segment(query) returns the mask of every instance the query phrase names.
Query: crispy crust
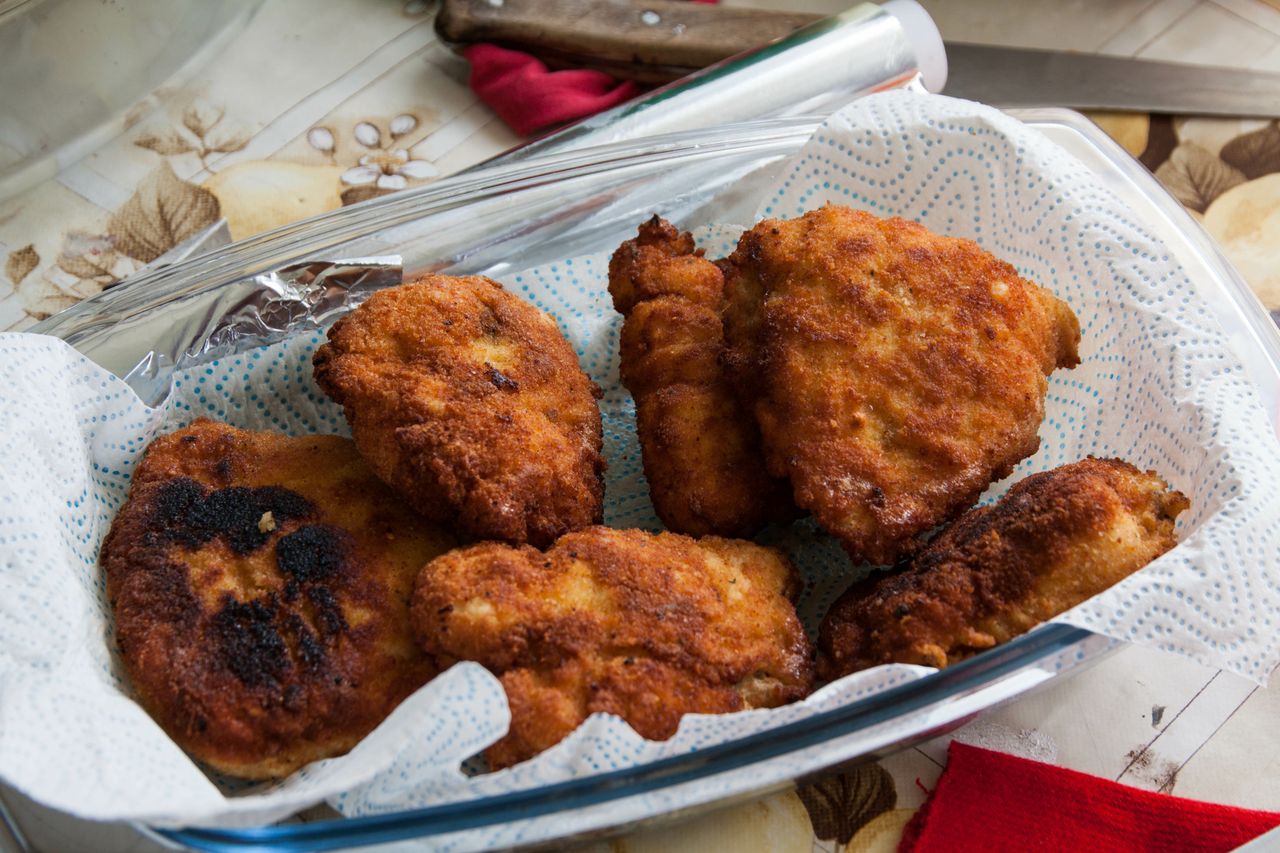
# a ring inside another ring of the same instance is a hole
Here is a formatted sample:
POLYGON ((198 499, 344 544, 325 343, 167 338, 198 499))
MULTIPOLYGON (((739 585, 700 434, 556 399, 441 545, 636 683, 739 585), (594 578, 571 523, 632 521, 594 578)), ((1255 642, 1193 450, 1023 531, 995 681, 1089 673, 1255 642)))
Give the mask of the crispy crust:
POLYGON ((769 473, 790 478, 796 503, 842 541, 852 559, 890 564, 916 546, 913 539, 970 506, 990 483, 1009 474, 1016 463, 1036 451, 1049 372, 1078 363, 1079 326, 1069 307, 970 241, 939 236, 912 222, 829 205, 792 220, 765 220, 744 234, 732 256, 726 260, 726 362, 742 397, 749 401, 761 430, 769 473))
POLYGON ((637 238, 624 242, 610 259, 609 286, 616 310, 625 315, 620 344, 621 380, 635 399, 637 427, 645 472, 656 513, 669 530, 690 535, 750 536, 769 521, 786 521, 796 516, 788 484, 765 472, 758 429, 739 402, 720 366, 723 338, 719 314, 724 280, 719 269, 696 249, 691 236, 656 216, 640 227, 637 238))
POLYGON ((1121 460, 1091 458, 1025 478, 994 506, 971 509, 929 544, 900 573, 873 576, 849 590, 833 607, 822 623, 819 642, 819 673, 826 680, 890 661, 944 667, 1011 638, 1105 590, 1175 546, 1175 519, 1190 503, 1153 472, 1144 472, 1121 460))
POLYGON ((502 767, 525 760, 560 741, 593 712, 610 712, 625 718, 641 735, 655 740, 671 737, 684 713, 715 713, 780 705, 806 696, 812 684, 811 648, 789 599, 796 590, 795 571, 778 552, 746 542, 707 537, 696 541, 680 535, 594 527, 566 535, 547 551, 488 543, 457 550, 428 563, 419 576, 411 613, 419 643, 445 667, 458 660, 476 660, 501 677, 513 715, 510 733, 486 752, 492 767, 502 767))
POLYGON ((426 517, 459 528, 469 537, 546 545, 563 533, 602 520, 604 464, 597 388, 582 371, 573 350, 549 315, 505 292, 499 283, 483 277, 428 276, 378 293, 331 328, 328 341, 314 356, 315 379, 325 393, 343 406, 358 448, 374 471, 426 517))
POLYGON ((359 458, 350 440, 332 436, 291 437, 242 430, 200 419, 190 426, 155 440, 135 471, 129 498, 116 517, 101 553, 122 661, 140 703, 181 747, 206 764, 234 776, 257 779, 283 776, 312 761, 346 752, 437 670, 412 642, 407 606, 419 567, 452 545, 449 537, 410 514, 359 458))

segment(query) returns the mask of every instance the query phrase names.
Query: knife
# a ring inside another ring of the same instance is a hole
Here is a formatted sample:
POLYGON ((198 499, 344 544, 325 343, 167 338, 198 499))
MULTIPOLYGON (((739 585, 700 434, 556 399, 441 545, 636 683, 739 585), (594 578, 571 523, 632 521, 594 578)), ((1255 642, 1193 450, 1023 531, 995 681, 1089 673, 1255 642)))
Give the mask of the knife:
MULTIPOLYGON (((440 40, 457 48, 482 40, 532 53, 553 68, 584 67, 603 71, 615 77, 648 83, 667 82, 744 51, 775 41, 822 17, 817 15, 719 6, 665 0, 443 0, 435 23, 440 40)), ((945 42, 949 71, 945 94, 1010 107, 1047 106, 1187 114, 1280 117, 1280 74, 1080 53, 945 42)))

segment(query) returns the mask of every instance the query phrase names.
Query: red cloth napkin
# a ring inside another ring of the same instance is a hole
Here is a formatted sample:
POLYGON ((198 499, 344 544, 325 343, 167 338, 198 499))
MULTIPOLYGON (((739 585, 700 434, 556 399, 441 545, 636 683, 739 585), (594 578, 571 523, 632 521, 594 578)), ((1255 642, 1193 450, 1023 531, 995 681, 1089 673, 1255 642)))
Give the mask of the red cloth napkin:
POLYGON ((1210 804, 1137 789, 1085 774, 952 741, 948 763, 932 795, 905 828, 898 853, 1002 851, 1230 851, 1280 824, 1280 814, 1210 804))
MULTIPOLYGON (((544 63, 529 54, 488 44, 474 44, 462 53, 472 66, 469 85, 479 98, 520 135, 528 135, 545 128, 591 115, 622 103, 640 93, 642 88, 632 81, 618 82, 603 72, 581 69, 550 71, 544 63)), ((692 0, 713 5, 719 0, 692 0)))
POLYGON ((542 128, 591 115, 630 99, 642 90, 632 81, 617 82, 602 72, 583 69, 551 71, 539 60, 529 54, 488 44, 474 44, 462 53, 471 65, 470 86, 479 98, 492 108, 505 122, 522 135, 528 135, 542 128))

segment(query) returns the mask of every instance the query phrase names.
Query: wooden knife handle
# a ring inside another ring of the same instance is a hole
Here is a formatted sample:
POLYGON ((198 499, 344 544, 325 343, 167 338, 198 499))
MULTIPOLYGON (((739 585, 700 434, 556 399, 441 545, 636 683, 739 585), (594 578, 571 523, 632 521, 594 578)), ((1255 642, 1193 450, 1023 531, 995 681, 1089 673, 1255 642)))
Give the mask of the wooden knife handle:
POLYGON ((670 80, 739 53, 779 39, 821 17, 816 15, 724 7, 668 0, 443 0, 435 24, 438 35, 447 43, 491 42, 531 53, 554 67, 589 67, 603 70, 617 77, 652 82, 670 80))

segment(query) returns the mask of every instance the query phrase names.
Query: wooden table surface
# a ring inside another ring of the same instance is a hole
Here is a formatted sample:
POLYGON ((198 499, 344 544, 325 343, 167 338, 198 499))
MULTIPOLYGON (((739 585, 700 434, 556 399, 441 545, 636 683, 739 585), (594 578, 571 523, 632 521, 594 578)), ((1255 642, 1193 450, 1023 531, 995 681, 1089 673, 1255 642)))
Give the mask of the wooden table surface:
MULTIPOLYGON (((225 217, 235 238, 461 169, 520 141, 465 87, 466 66, 433 38, 430 3, 270 0, 223 54, 106 147, 19 197, 0 203, 0 329, 19 330, 125 276, 203 226, 225 217)), ((953 735, 957 739, 1058 764, 1151 790, 1248 807, 1280 810, 1280 684, 1267 689, 1166 653, 1129 646, 1082 674, 984 716, 953 735)), ((947 38, 1109 53, 1280 71, 1280 10, 1258 0, 1117 0, 1036 0, 1017 6, 989 0, 924 0, 947 38)), ((1280 308, 1280 130, 1274 122, 1127 116, 1097 117, 1108 132, 1146 163, 1215 236, 1270 310, 1280 308)), ((653 850, 888 850, 943 768, 949 736, 816 785, 708 815, 678 827, 635 834, 598 849, 653 850)), ((128 827, 87 824, 56 815, 4 787, 0 792, 37 850, 160 850, 128 827)), ((846 5, 829 1, 789 4, 766 1, 739 4, 831 12, 846 5)))

